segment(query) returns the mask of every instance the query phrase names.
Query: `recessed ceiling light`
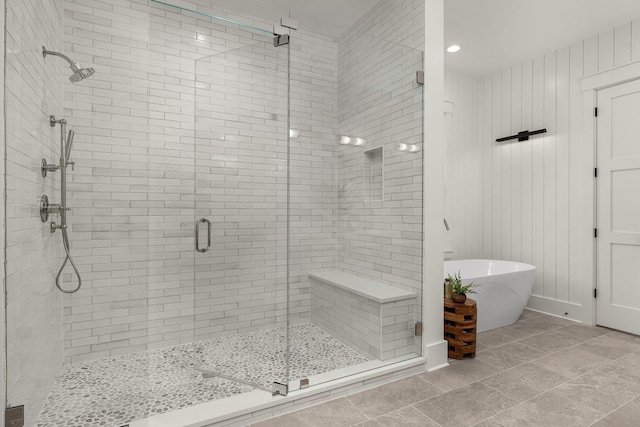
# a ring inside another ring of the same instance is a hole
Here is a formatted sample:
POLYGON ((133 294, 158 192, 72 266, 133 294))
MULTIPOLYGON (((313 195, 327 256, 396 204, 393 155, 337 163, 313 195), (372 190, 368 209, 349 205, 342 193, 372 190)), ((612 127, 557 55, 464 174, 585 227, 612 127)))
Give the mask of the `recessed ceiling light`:
POLYGON ((448 53, 453 53, 457 52, 461 50, 461 47, 458 45, 455 44, 448 46, 447 49, 446 49, 448 53))

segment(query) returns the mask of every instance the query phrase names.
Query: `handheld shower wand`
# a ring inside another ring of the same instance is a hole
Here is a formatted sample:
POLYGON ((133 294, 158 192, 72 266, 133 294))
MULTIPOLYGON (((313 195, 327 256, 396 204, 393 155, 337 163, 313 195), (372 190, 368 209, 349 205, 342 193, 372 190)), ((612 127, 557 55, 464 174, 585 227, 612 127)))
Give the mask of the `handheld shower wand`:
POLYGON ((61 185, 60 183, 61 196, 59 205, 49 205, 41 206, 41 218, 44 222, 48 216, 42 216, 43 208, 47 213, 58 213, 60 216, 60 224, 58 225, 53 222, 49 225, 53 234, 57 229, 61 230, 63 241, 63 247, 65 251, 65 259, 58 272, 55 280, 56 286, 62 293, 73 293, 78 291, 83 283, 79 271, 71 257, 67 226, 67 211, 70 210, 67 206, 66 195, 67 190, 66 185, 66 167, 74 162, 69 162, 69 157, 74 136, 74 131, 71 129, 67 135, 66 128, 67 123, 65 119, 57 120, 54 116, 50 116, 50 124, 53 128, 57 123, 61 126, 60 145, 60 161, 59 168, 61 175, 61 185), (78 279, 78 285, 74 289, 68 290, 63 289, 60 283, 62 272, 68 261, 70 263, 78 279))
POLYGON ((74 130, 69 130, 65 146, 65 154, 66 164, 70 163, 69 160, 72 146, 75 134, 74 130))

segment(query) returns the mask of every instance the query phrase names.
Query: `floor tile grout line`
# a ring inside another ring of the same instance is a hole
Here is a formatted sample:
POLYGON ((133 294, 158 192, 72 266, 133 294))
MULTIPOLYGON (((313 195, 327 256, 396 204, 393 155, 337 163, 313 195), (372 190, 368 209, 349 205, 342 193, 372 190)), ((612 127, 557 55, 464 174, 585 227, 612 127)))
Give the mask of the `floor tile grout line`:
MULTIPOLYGON (((502 413, 512 409, 524 402, 519 402, 516 400, 516 403, 508 408, 507 408, 480 421, 477 424, 487 420, 502 413)), ((515 400, 515 399, 500 390, 497 389, 489 385, 482 383, 481 384, 483 385, 491 389, 492 389, 500 394, 509 398, 513 400, 515 400)))
MULTIPOLYGON (((349 399, 349 395, 343 396, 344 400, 345 398, 349 404, 355 408, 358 412, 364 416, 367 421, 372 419, 359 408, 349 399)), ((354 394, 356 394, 355 392, 354 394)), ((357 425, 356 423, 355 425, 357 425)))
MULTIPOLYGON (((609 334, 607 333, 589 339, 565 348, 561 349, 548 353, 543 356, 524 362, 514 366, 507 369, 511 369, 529 363, 542 359, 542 358, 556 354, 560 352, 568 350, 581 345, 587 342, 597 338, 609 334)), ((499 348, 511 344, 515 343, 519 343, 528 347, 535 349, 535 348, 524 343, 520 343, 519 340, 515 340, 508 343, 502 344, 498 346, 485 350, 486 351, 499 348)), ((499 369, 506 370, 487 361, 481 359, 477 359, 491 365, 499 369)), ((543 334, 551 331, 545 331, 538 334, 532 335, 529 337, 522 338, 524 339, 543 334)), ((625 355, 613 360, 617 360, 621 358, 627 356, 625 355)), ((597 354, 591 353, 597 356, 597 354)))
MULTIPOLYGON (((528 334, 527 336, 520 338, 504 343, 494 346, 488 348, 490 349, 497 348, 508 344, 530 338, 550 332, 557 332, 563 329, 572 326, 576 326, 574 325, 559 325, 554 328, 548 329, 535 333, 528 334)), ((614 330, 609 330, 603 334, 597 336, 583 341, 584 342, 601 336, 610 334, 614 330)), ((500 330, 499 328, 492 330, 485 332, 491 332, 500 330)), ((511 330, 518 332, 523 332, 512 328, 511 330)), ((582 325, 586 327, 590 326, 578 323, 577 325, 582 325)), ((505 327, 508 328, 513 325, 509 325, 505 327)))
POLYGON ((638 397, 639 396, 635 396, 624 403, 620 405, 620 406, 613 410, 608 413, 604 414, 603 417, 595 421, 591 424, 590 423, 589 427, 592 426, 602 420, 611 415, 622 408, 630 403, 635 403, 635 401, 638 397))
MULTIPOLYGON (((472 384, 479 383, 492 376, 499 375, 507 371, 514 369, 543 358, 571 348, 576 347, 600 336, 608 335, 611 331, 608 332, 573 345, 531 360, 506 369, 498 367, 490 362, 479 360, 500 370, 500 372, 494 374, 457 388, 457 389, 468 386, 472 384)), ((554 390, 561 385, 562 385, 576 378, 566 378, 566 380, 550 389, 542 392, 530 398, 516 404, 508 408, 482 420, 481 420, 473 425, 476 425, 481 423, 510 410, 543 394, 554 390)), ((556 328, 548 330, 522 338, 520 339, 525 339, 544 334, 545 333, 556 331, 570 325, 563 325, 556 328)), ((505 393, 498 389, 487 384, 481 383, 484 385, 492 389, 505 396, 510 397, 505 393)), ((597 367, 579 376, 578 378, 590 372, 592 372, 609 363, 604 363, 606 364, 597 367)), ((573 401, 601 413, 602 412, 575 400, 571 399, 573 401)), ((497 348, 520 341, 520 340, 516 340, 492 348, 497 348)), ((519 343, 531 348, 535 348, 523 343, 519 343)), ((636 399, 639 396, 635 396, 632 400, 636 399)))
POLYGON ((425 402, 433 398, 437 397, 438 396, 433 396, 432 398, 426 399, 422 401, 414 403, 415 404, 409 405, 415 409, 425 416, 437 426, 442 427, 442 425, 436 421, 427 414, 416 407, 414 406, 422 402, 425 402))
MULTIPOLYGON (((605 418, 622 407, 636 400, 640 395, 640 393, 638 393, 623 404, 607 414, 603 413, 603 412, 584 403, 558 392, 557 389, 561 386, 582 377, 600 370, 605 366, 613 363, 621 358, 635 353, 627 353, 627 354, 617 359, 610 360, 606 363, 589 370, 574 378, 565 378, 565 381, 549 389, 535 395, 528 399, 524 400, 513 406, 497 413, 476 423, 476 425, 495 417, 518 406, 534 399, 546 393, 554 391, 564 397, 572 401, 602 414, 602 417, 588 425, 590 426, 605 418)), ((517 368, 527 363, 523 363, 514 367, 503 370, 500 372, 493 375, 498 375, 517 368)), ((482 383, 484 385, 506 396, 506 394, 500 390, 490 385, 482 383)), ((583 343, 580 343, 559 351, 558 352, 578 346, 583 343)), ((485 381, 482 379, 469 384, 469 385, 478 382, 485 381)), ((599 337, 600 336, 586 340, 588 341, 599 337)), ((561 375, 557 374, 557 376, 562 377, 561 375)), ((603 334, 603 336, 608 334, 603 334)))
MULTIPOLYGON (((610 330, 605 333, 565 348, 554 351, 555 352, 548 353, 540 357, 527 361, 506 369, 491 363, 491 362, 480 359, 477 359, 492 366, 501 371, 493 375, 496 375, 507 370, 516 368, 528 363, 531 363, 539 360, 545 357, 553 355, 563 351, 568 350, 581 345, 587 342, 592 340, 609 334, 614 331, 610 330)), ((562 325, 557 328, 539 332, 540 333, 529 335, 529 336, 493 347, 483 351, 495 349, 511 344, 518 342, 523 339, 525 339, 540 335, 570 326, 574 325, 562 325)), ((528 345, 524 343, 519 343, 530 348, 535 348, 528 345)), ((603 366, 609 363, 605 363, 603 366)), ((486 379, 487 377, 483 378, 486 379)))
POLYGON ((394 412, 406 409, 408 408, 412 408, 416 410, 426 417, 435 424, 440 427, 442 425, 432 419, 430 416, 414 406, 424 402, 425 402, 433 398, 440 396, 441 395, 437 395, 408 405, 391 410, 383 414, 381 414, 373 418, 368 418, 368 420, 375 420, 382 417, 386 416, 394 412))
MULTIPOLYGON (((436 389, 441 392, 438 394, 430 397, 426 399, 415 402, 402 407, 396 408, 378 416, 373 418, 371 418, 363 412, 361 411, 369 420, 372 420, 388 414, 392 412, 410 407, 415 407, 414 405, 418 404, 447 393, 446 391, 424 378, 423 380, 436 389)), ((409 378, 409 376, 407 377, 400 378, 397 380, 388 382, 367 390, 363 390, 343 397, 347 398, 351 404, 357 407, 354 402, 349 399, 349 396, 352 396, 361 392, 365 392, 394 382, 409 378)), ((423 375, 427 372, 422 372, 410 376, 413 376, 423 375)), ((430 419, 432 419, 429 417, 420 410, 416 408, 415 409, 422 413, 430 419)), ((439 425, 441 424, 435 423, 439 425)))
MULTIPOLYGON (((503 413, 507 412, 516 408, 517 407, 522 405, 546 393, 551 392, 557 387, 562 384, 559 385, 551 389, 542 392, 537 394, 514 405, 491 416, 484 419, 473 425, 474 426, 498 416, 503 413)), ((580 402, 571 399, 572 401, 595 411, 602 414, 602 412, 588 406, 580 402)), ((489 387, 499 392, 501 391, 487 385, 489 387)), ((506 393, 501 393, 504 394, 506 393)), ((565 397, 567 396, 562 396, 565 397)))
MULTIPOLYGON (((492 374, 476 380, 472 382, 448 391, 442 389, 432 382, 425 378, 425 382, 433 386, 442 393, 409 405, 393 409, 393 410, 374 418, 370 418, 363 413, 368 420, 374 420, 394 412, 411 407, 419 411, 436 424, 441 425, 431 419, 427 414, 415 407, 417 405, 447 393, 452 392, 462 387, 481 382, 491 377, 508 371, 517 369, 525 364, 534 362, 542 358, 556 354, 577 347, 602 336, 608 335, 611 331, 585 340, 568 347, 551 352, 542 356, 506 369, 498 367, 488 362, 479 360, 481 362, 496 369, 498 372, 492 374)), ((564 380, 562 383, 556 384, 553 388, 541 392, 508 408, 482 420, 473 425, 476 425, 501 414, 527 402, 541 395, 549 392, 553 392, 566 397, 556 390, 562 385, 587 375, 600 371, 604 367, 632 354, 640 353, 640 350, 629 352, 615 359, 609 359, 601 365, 592 368, 576 377, 565 377, 552 371, 556 376, 564 380)), ((593 422, 595 423, 626 405, 634 402, 638 395, 636 395, 609 413, 606 414, 584 403, 571 399, 574 402, 585 407, 589 408, 602 415, 602 418, 593 422)), ((561 325, 558 328, 544 331, 528 336, 531 337, 550 332, 555 332, 567 325, 561 325)), ((489 385, 482 383, 486 386, 494 390, 503 395, 508 396, 504 392, 489 385)), ((520 341, 516 340, 493 348, 497 348, 512 343, 520 341)), ((590 352, 594 355, 606 359, 608 359, 596 353, 590 352)), ((519 343, 531 348, 535 348, 523 343, 519 343)), ((414 374, 415 375, 424 375, 424 373, 414 374)), ((348 397, 344 396, 354 405, 348 397)), ((546 369, 544 367, 539 368, 546 369)), ((527 337, 521 339, 526 339, 527 337)))
MULTIPOLYGON (((427 376, 424 374, 429 374, 429 372, 425 372, 416 375, 422 375, 424 376, 423 380, 427 382, 430 385, 441 391, 441 393, 439 395, 447 393, 447 391, 443 389, 429 380, 427 376)), ((422 401, 428 400, 437 396, 433 396, 431 397, 422 401)))
MULTIPOLYGON (((600 372, 604 375, 608 377, 613 377, 619 379, 617 376, 601 371, 601 368, 609 364, 605 364, 585 372, 577 377, 573 378, 566 382, 558 385, 551 390, 553 390, 560 386, 569 382, 572 382, 595 372, 600 372)), ((623 404, 607 414, 608 415, 614 412, 618 409, 630 402, 631 402, 640 397, 640 393, 636 393, 636 394, 623 404)), ((563 396, 567 397, 575 402, 581 403, 586 406, 599 412, 603 412, 599 410, 581 402, 572 398, 571 396, 567 396, 563 394, 563 396)), ((615 363, 615 360, 610 361, 615 363)), ((624 378, 621 379, 625 380, 624 378)))

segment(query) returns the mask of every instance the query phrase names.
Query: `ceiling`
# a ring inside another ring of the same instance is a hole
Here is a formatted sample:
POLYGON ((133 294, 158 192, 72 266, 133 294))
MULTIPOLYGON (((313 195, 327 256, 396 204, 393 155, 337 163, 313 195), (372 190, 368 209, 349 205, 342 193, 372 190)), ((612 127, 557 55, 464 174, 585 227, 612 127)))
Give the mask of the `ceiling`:
POLYGON ((462 50, 455 54, 445 54, 446 67, 471 75, 485 75, 513 64, 544 55, 549 52, 611 29, 640 17, 640 0, 445 0, 445 46, 456 43, 462 46, 462 50))
MULTIPOLYGON (((462 46, 462 50, 455 54, 445 54, 446 67, 471 75, 484 75, 516 63, 531 59, 610 29, 640 17, 640 0, 445 0, 445 45, 456 43, 462 46)), ((377 0, 213 0, 212 5, 266 17, 268 23, 278 23, 281 17, 290 15, 299 22, 299 27, 332 37, 338 37, 380 1, 377 0)))

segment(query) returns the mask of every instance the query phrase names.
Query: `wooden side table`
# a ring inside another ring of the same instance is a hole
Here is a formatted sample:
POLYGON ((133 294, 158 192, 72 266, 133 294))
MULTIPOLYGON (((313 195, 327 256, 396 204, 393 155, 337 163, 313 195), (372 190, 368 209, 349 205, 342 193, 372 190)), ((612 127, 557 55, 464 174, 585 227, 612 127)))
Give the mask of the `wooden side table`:
POLYGON ((468 298, 464 303, 456 303, 448 299, 444 299, 444 337, 448 342, 448 357, 455 359, 463 359, 466 355, 475 359, 476 345, 477 313, 476 301, 468 298))

